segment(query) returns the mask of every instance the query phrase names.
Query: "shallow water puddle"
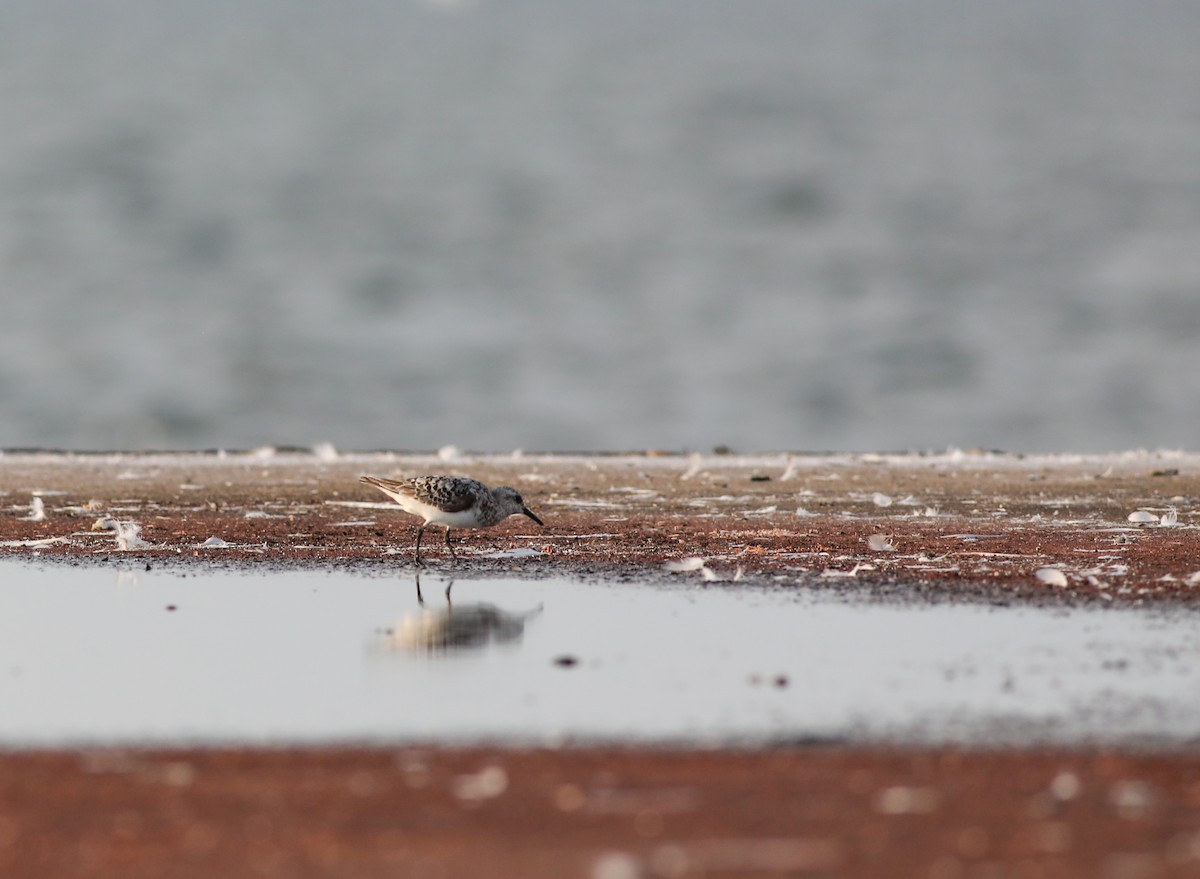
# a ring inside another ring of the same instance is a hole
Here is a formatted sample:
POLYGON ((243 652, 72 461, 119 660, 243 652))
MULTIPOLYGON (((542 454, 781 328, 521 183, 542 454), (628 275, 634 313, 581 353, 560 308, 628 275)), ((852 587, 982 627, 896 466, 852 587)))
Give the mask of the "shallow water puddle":
POLYGON ((967 604, 903 605, 869 602, 801 589, 590 584, 566 580, 460 580, 446 603, 444 576, 424 575, 422 608, 411 573, 390 578, 323 571, 268 573, 150 571, 3 562, 0 570, 0 744, 425 741, 684 741, 709 744, 815 740, 982 743, 1087 742, 1167 743, 1200 737, 1200 613, 1176 610, 992 608, 967 604))

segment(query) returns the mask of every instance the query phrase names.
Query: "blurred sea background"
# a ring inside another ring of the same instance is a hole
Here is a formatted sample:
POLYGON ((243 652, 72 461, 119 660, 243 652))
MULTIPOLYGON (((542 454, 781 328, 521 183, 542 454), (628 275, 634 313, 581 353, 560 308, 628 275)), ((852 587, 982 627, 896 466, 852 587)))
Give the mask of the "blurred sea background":
POLYGON ((228 448, 330 442, 340 449, 533 449, 940 450, 954 445, 1037 452, 1196 447, 1200 400, 1200 3, 1176 0, 429 0, 5 0, 0 22, 0 448, 228 448))

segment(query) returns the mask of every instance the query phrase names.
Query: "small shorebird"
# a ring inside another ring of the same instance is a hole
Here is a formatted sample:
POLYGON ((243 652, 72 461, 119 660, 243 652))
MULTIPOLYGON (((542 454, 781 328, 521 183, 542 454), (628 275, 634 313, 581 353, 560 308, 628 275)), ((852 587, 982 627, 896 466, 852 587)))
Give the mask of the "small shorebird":
POLYGON ((431 524, 443 525, 446 529, 445 540, 452 559, 456 562, 457 558, 450 540, 451 527, 480 529, 494 526, 513 514, 524 514, 541 526, 545 524, 526 507, 521 496, 515 489, 505 486, 492 489, 477 480, 447 476, 432 475, 399 480, 362 476, 360 481, 378 488, 406 511, 424 519, 417 532, 415 561, 419 566, 421 539, 425 528, 431 524))

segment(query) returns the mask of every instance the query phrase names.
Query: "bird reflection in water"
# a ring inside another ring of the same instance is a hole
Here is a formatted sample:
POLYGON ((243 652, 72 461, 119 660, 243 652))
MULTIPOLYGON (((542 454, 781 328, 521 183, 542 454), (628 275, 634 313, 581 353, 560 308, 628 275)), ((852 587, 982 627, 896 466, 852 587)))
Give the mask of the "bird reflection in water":
POLYGON ((406 615, 389 634, 388 648, 399 651, 435 653, 474 649, 494 643, 498 644, 518 642, 523 636, 526 621, 541 612, 541 606, 525 613, 512 613, 487 603, 454 604, 451 600, 452 579, 445 590, 446 608, 438 610, 427 608, 422 594, 419 573, 416 578, 417 597, 421 610, 406 615))

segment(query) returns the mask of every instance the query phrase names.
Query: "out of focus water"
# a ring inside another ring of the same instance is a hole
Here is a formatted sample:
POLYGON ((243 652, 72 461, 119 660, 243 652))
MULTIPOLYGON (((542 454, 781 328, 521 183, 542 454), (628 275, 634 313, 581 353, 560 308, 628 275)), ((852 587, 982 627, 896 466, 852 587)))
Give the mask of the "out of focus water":
POLYGON ((1200 5, 1182 0, 905 0, 311 0, 7 0, 0 20, 0 446, 225 447, 328 441, 345 448, 579 448, 901 449, 972 445, 1046 451, 1195 446, 1200 368, 1200 5))

